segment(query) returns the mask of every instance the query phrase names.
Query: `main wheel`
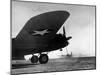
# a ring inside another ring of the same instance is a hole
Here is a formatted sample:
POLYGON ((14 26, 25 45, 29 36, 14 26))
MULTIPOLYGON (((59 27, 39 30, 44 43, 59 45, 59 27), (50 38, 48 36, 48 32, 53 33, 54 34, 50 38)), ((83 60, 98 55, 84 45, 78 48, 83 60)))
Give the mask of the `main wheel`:
POLYGON ((31 59, 30 59, 32 63, 37 63, 38 61, 38 56, 34 56, 34 54, 31 59))
POLYGON ((39 58, 39 62, 42 64, 43 64, 47 63, 49 59, 47 54, 41 54, 39 58))

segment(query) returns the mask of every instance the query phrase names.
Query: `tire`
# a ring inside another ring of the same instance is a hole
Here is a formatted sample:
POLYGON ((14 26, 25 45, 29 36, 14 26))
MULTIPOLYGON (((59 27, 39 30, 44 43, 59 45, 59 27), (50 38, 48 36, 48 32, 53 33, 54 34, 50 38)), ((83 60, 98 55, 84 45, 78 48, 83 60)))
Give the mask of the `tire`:
POLYGON ((49 59, 47 54, 41 54, 39 58, 39 62, 42 64, 43 64, 47 63, 49 59))
POLYGON ((38 56, 32 56, 32 58, 30 59, 32 63, 37 63, 38 61, 38 56))

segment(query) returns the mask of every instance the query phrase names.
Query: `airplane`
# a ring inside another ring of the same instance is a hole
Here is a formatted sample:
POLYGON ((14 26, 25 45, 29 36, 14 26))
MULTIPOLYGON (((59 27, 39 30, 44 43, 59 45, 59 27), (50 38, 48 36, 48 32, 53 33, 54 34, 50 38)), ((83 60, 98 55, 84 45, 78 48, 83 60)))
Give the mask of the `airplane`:
POLYGON ((31 56, 30 61, 33 63, 38 63, 43 64, 47 63, 49 59, 48 54, 49 52, 61 49, 67 46, 68 46, 69 42, 67 41, 72 38, 71 36, 67 37, 66 36, 65 27, 63 27, 63 34, 59 33, 58 35, 57 32, 61 27, 67 19, 69 16, 70 15, 69 12, 61 10, 58 11, 52 11, 43 13, 35 16, 29 19, 21 30, 15 38, 12 38, 12 60, 15 59, 24 59, 24 56, 30 54, 32 54, 32 58, 31 56), (39 55, 34 55, 37 54, 39 55))

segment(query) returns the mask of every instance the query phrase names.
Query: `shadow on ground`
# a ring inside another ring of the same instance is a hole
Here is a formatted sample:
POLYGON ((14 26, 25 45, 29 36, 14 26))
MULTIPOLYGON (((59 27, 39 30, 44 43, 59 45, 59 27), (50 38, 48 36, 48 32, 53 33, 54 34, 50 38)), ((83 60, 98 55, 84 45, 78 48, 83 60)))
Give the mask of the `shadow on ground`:
POLYGON ((36 67, 34 66, 39 64, 40 63, 32 64, 28 63, 30 64, 12 64, 12 69, 16 69, 25 68, 33 66, 36 67))

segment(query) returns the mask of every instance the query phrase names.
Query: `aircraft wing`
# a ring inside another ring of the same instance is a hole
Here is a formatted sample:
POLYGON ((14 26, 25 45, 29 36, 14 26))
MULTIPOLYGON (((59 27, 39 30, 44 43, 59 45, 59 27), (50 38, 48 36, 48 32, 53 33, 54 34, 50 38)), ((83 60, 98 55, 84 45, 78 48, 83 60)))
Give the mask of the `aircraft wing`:
POLYGON ((42 49, 48 46, 48 43, 52 37, 53 38, 56 34, 57 32, 64 23, 69 16, 69 13, 66 11, 53 11, 51 12, 47 12, 36 16, 31 18, 32 19, 29 19, 18 35, 17 34, 16 41, 16 48, 21 49, 32 49, 30 48, 35 49, 42 49))

